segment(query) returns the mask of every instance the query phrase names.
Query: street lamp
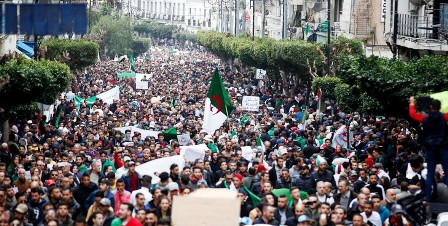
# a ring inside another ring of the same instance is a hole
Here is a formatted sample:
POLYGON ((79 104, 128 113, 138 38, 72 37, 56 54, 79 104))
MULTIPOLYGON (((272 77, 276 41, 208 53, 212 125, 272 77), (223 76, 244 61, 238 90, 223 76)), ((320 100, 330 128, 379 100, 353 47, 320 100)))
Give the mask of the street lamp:
MULTIPOLYGON (((207 0, 207 3, 211 5, 214 12, 218 11, 219 13, 219 30, 220 32, 224 32, 223 19, 224 21, 224 9, 227 8, 228 10, 228 6, 230 2, 230 0, 207 0)), ((217 25, 217 31, 218 29, 218 23, 217 25)), ((226 30, 227 32, 227 29, 226 30)))

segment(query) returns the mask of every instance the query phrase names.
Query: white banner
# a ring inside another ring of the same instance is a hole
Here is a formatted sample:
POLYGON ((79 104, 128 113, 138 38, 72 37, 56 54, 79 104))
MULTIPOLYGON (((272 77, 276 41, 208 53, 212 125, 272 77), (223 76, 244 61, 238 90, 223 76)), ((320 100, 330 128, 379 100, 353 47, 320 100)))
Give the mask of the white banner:
POLYGON ((246 159, 247 160, 251 161, 254 157, 254 154, 252 148, 249 146, 243 146, 242 148, 241 146, 242 153, 242 157, 246 159))
POLYGON ((179 169, 183 169, 184 165, 185 167, 185 162, 182 156, 178 155, 180 156, 176 156, 166 157, 150 161, 136 167, 136 171, 141 175, 148 175, 152 177, 152 184, 158 183, 160 180, 160 178, 153 174, 155 173, 170 172, 170 166, 173 164, 177 164, 179 168, 179 169))
POLYGON ((147 90, 149 85, 148 82, 151 77, 151 75, 149 74, 144 74, 136 73, 136 89, 138 89, 147 90))
POLYGON ((131 132, 131 137, 133 136, 135 132, 137 132, 141 134, 142 138, 143 139, 144 139, 149 136, 154 137, 157 139, 159 133, 161 133, 161 131, 157 131, 147 130, 141 129, 134 126, 133 125, 131 132))
POLYGON ((190 144, 191 144, 191 139, 189 134, 183 134, 181 135, 177 135, 177 139, 180 146, 186 146, 190 144))
POLYGON ((125 127, 117 127, 113 129, 122 132, 120 133, 125 133, 126 130, 131 130, 131 137, 133 136, 136 131, 142 135, 142 139, 144 139, 149 136, 151 136, 157 138, 159 133, 161 133, 160 131, 156 131, 146 130, 141 129, 134 126, 129 126, 125 127))
POLYGON ((205 155, 205 150, 208 150, 207 146, 204 144, 199 144, 201 145, 182 146, 180 146, 180 156, 185 156, 187 161, 192 161, 192 162, 199 158, 203 159, 205 155))
POLYGON ((266 70, 260 69, 256 69, 256 73, 255 78, 258 79, 264 79, 264 77, 266 74, 266 70))
POLYGON ((259 111, 259 104, 260 98, 257 96, 243 96, 242 103, 242 109, 248 111, 259 111))
POLYGON ((120 99, 119 95, 120 96, 119 86, 117 86, 103 93, 97 95, 96 97, 103 100, 104 103, 111 104, 113 103, 113 100, 118 100, 120 99))

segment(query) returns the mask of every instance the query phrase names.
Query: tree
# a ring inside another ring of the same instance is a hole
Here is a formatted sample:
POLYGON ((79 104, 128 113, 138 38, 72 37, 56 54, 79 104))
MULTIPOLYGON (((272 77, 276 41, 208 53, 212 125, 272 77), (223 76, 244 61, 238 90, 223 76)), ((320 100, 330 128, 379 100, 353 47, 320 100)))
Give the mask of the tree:
POLYGON ((129 17, 115 18, 108 16, 102 16, 99 21, 92 29, 91 36, 97 36, 101 39, 97 39, 97 41, 100 46, 100 48, 104 48, 104 52, 106 56, 112 58, 116 55, 130 55, 132 52, 133 42, 129 40, 133 40, 133 29, 129 17))
POLYGON ((132 48, 134 57, 135 56, 137 56, 145 52, 150 48, 151 44, 151 39, 149 38, 137 38, 133 40, 133 46, 132 48))
POLYGON ((71 69, 81 69, 88 66, 93 64, 97 61, 99 48, 98 44, 94 42, 83 40, 52 39, 43 40, 42 46, 47 48, 46 58, 52 60, 56 60, 62 63, 66 63, 71 69))
POLYGON ((19 106, 28 105, 34 102, 39 102, 47 104, 54 103, 56 97, 66 89, 69 83, 71 75, 69 67, 67 65, 52 61, 45 60, 39 61, 29 60, 20 58, 18 59, 14 59, 4 64, 0 65, 0 80, 4 80, 7 77, 9 81, 0 90, 0 106, 3 110, 0 116, 0 120, 3 125, 3 139, 5 142, 8 138, 9 130, 9 124, 8 122, 10 115, 12 109, 19 106))

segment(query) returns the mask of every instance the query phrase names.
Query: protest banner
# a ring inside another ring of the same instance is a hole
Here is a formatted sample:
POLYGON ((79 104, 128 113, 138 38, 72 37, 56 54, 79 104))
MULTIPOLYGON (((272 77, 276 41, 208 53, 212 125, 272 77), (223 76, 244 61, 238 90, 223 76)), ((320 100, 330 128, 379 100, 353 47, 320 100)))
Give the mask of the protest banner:
POLYGON ((158 183, 161 179, 154 174, 155 173, 170 172, 170 166, 173 164, 177 164, 181 170, 185 166, 185 162, 182 156, 179 155, 177 156, 166 157, 150 161, 136 167, 136 171, 141 175, 148 175, 152 177, 152 184, 158 183))
POLYGON ((173 196, 172 215, 172 225, 181 226, 189 226, 193 225, 198 226, 206 226, 212 224, 215 226, 220 226, 239 225, 240 213, 240 201, 237 197, 237 193, 228 189, 205 188, 207 189, 199 189, 188 196, 173 196))
POLYGON ((264 77, 266 74, 266 70, 261 69, 257 69, 256 72, 255 78, 260 80, 263 79, 264 79, 264 77))
POLYGON ((151 76, 150 74, 144 74, 136 73, 136 89, 147 90, 149 85, 148 79, 149 80, 151 76))
POLYGON ((260 98, 257 96, 243 96, 242 103, 242 109, 246 111, 259 111, 259 104, 260 98))
POLYGON ((191 139, 189 134, 184 134, 180 135, 177 135, 177 139, 180 146, 185 146, 191 144, 191 139))
POLYGON ((205 150, 208 150, 207 146, 204 144, 199 144, 201 145, 182 146, 180 146, 180 156, 185 156, 186 160, 189 161, 194 161, 199 158, 203 159, 205 155, 205 150))

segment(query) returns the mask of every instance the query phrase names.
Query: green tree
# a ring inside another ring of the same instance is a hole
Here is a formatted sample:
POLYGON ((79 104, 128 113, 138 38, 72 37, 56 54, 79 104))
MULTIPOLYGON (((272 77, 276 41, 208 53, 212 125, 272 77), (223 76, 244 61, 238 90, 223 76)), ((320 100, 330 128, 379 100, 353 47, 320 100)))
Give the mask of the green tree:
POLYGON ((151 44, 151 39, 149 38, 137 38, 133 40, 133 46, 132 48, 134 57, 135 56, 137 56, 145 52, 150 48, 151 44))
POLYGON ((42 46, 46 46, 47 48, 46 58, 52 60, 56 60, 60 62, 65 63, 72 69, 81 69, 88 66, 93 64, 97 61, 99 48, 98 44, 94 42, 82 40, 78 40, 56 39, 53 38, 42 41, 42 46))
POLYGON ((9 130, 9 126, 8 122, 10 115, 12 109, 31 104, 34 102, 39 102, 47 104, 50 104, 54 102, 58 95, 66 89, 71 77, 70 69, 67 65, 52 61, 45 60, 39 61, 18 58, 4 64, 0 65, 0 81, 8 77, 8 81, 0 90, 0 106, 3 110, 0 116, 0 121, 2 122, 4 131, 4 141, 8 138, 9 130))
POLYGON ((100 37, 97 41, 99 42, 100 48, 104 48, 104 51, 107 57, 113 58, 116 55, 130 55, 132 52, 133 42, 129 40, 133 40, 133 29, 131 25, 129 17, 115 18, 108 16, 102 16, 99 21, 92 29, 92 35, 95 36, 96 35, 100 37))

